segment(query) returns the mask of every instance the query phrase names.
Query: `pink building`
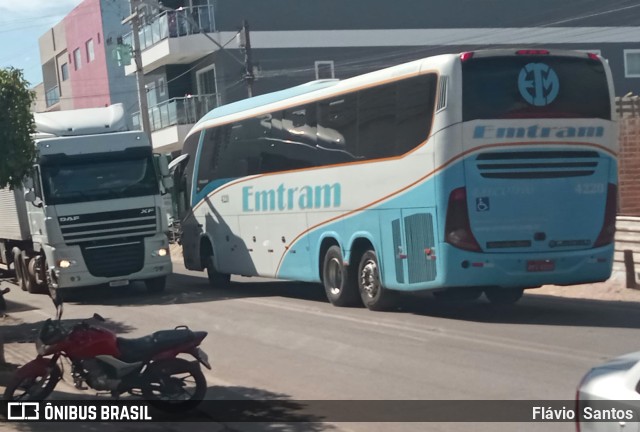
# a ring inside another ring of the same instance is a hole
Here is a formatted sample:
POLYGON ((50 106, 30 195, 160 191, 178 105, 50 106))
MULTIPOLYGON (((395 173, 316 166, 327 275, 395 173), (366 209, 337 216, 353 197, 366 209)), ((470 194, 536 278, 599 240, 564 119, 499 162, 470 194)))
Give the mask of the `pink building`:
POLYGON ((38 95, 37 111, 49 111, 107 106, 114 103, 124 103, 128 112, 137 111, 137 95, 134 77, 125 77, 124 67, 118 65, 112 54, 119 38, 131 29, 121 24, 121 19, 129 14, 129 0, 85 0, 39 39, 40 53, 43 75, 42 95, 38 95))

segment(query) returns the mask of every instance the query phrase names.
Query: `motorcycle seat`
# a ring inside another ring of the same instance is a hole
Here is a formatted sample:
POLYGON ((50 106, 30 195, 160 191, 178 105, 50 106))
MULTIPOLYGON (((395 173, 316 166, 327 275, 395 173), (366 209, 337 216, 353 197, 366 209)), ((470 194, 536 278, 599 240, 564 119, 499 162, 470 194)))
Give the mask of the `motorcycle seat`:
POLYGON ((140 338, 130 339, 119 337, 117 339, 119 349, 121 354, 120 359, 129 363, 147 360, 159 353, 192 341, 196 339, 197 335, 189 329, 183 328, 178 329, 158 331, 152 334, 140 338))

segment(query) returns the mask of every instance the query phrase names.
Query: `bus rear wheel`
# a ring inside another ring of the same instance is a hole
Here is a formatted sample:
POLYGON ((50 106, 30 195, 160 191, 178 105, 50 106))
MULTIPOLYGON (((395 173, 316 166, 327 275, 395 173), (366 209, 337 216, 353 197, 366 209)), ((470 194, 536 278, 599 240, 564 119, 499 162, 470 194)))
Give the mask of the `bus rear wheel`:
POLYGON ((329 247, 324 257, 322 280, 328 300, 335 306, 353 306, 357 304, 358 300, 358 290, 356 276, 354 270, 344 265, 344 261, 340 247, 336 245, 329 247))
POLYGON ((493 304, 502 305, 508 305, 515 304, 523 296, 524 290, 523 288, 511 288, 491 287, 487 287, 484 291, 485 295, 489 301, 493 304))
POLYGON ((376 253, 372 250, 368 250, 363 254, 358 267, 358 286, 361 298, 365 306, 369 309, 375 311, 380 311, 389 309, 394 303, 392 292, 382 286, 378 262, 376 253))

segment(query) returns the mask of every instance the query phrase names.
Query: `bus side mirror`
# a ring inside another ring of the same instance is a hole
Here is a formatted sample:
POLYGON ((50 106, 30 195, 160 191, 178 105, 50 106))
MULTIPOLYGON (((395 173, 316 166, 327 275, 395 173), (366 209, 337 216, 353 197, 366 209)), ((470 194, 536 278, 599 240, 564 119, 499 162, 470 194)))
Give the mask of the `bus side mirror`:
POLYGON ((170 190, 174 187, 174 183, 169 169, 169 165, 167 159, 164 155, 159 155, 157 158, 159 173, 160 171, 162 185, 163 185, 166 191, 170 190))

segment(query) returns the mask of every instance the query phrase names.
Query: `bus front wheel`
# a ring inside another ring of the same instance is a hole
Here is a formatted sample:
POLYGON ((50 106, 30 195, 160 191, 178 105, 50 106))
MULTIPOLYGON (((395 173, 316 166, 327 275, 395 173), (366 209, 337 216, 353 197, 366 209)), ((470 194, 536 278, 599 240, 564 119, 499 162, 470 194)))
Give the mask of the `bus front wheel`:
POLYGON ((365 306, 370 310, 379 311, 388 309, 393 305, 392 292, 382 286, 381 281, 378 262, 376 252, 369 250, 363 254, 358 267, 358 286, 361 298, 365 306))
POLYGON ((210 287, 217 289, 224 289, 230 286, 230 274, 221 273, 217 271, 214 260, 214 257, 211 255, 206 258, 206 269, 210 287))
POLYGON ((328 300, 335 306, 352 306, 357 304, 358 300, 358 292, 357 283, 354 270, 344 265, 343 257, 339 246, 335 245, 329 248, 324 256, 322 280, 328 300))

